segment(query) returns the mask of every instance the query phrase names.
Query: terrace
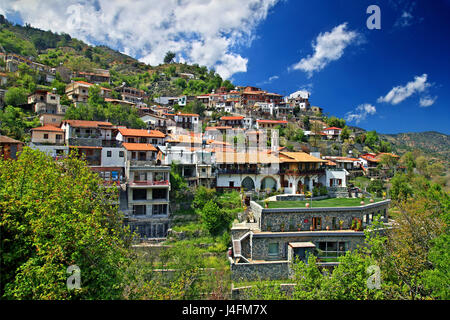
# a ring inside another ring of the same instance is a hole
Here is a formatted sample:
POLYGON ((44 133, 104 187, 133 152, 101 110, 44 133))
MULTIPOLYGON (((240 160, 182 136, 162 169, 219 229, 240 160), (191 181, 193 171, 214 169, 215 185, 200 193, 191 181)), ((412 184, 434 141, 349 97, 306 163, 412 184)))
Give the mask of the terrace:
MULTIPOLYGON (((267 201, 268 208, 305 208, 308 202, 310 208, 340 207, 353 207, 362 206, 361 204, 362 198, 329 198, 327 199, 318 200, 288 201, 267 201)), ((379 198, 375 198, 373 203, 381 202, 383 199, 379 198)), ((365 205, 372 204, 368 198, 364 200, 365 205)), ((264 202, 260 201, 259 200, 258 204, 264 208, 264 202)))

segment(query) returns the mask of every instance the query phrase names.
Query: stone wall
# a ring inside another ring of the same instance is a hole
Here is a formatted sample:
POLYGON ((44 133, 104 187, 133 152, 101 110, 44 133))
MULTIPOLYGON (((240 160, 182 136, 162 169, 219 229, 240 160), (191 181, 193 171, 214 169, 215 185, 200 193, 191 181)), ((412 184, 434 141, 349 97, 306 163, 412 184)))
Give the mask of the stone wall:
POLYGON ((288 244, 294 242, 313 242, 318 248, 318 242, 323 241, 327 241, 334 242, 338 241, 347 243, 348 250, 353 250, 364 243, 364 232, 349 231, 347 232, 338 232, 316 231, 314 232, 304 232, 261 234, 254 234, 252 238, 252 259, 257 260, 288 260, 288 244), (269 256, 269 245, 269 244, 278 243, 278 255, 269 256))
POLYGON ((339 221, 343 221, 342 229, 350 229, 352 222, 354 218, 360 219, 364 222, 363 226, 370 224, 373 219, 376 215, 380 215, 384 217, 384 221, 387 222, 387 211, 390 200, 387 200, 363 206, 351 207, 311 208, 284 208, 260 209, 261 218, 260 225, 261 231, 292 231, 300 229, 300 231, 308 231, 312 225, 312 218, 321 218, 321 230, 326 230, 327 225, 330 230, 336 230, 340 228, 339 221))
POLYGON ((277 280, 288 279, 290 276, 290 263, 287 261, 275 261, 273 262, 249 263, 231 263, 231 277, 232 281, 254 281, 262 279, 271 280, 277 280))

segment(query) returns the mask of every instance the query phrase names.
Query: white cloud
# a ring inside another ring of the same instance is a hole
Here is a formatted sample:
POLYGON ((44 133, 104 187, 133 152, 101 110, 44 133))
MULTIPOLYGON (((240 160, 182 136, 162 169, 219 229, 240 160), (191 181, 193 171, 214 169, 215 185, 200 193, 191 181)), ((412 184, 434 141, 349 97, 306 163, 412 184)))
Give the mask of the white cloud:
POLYGON ((381 103, 382 102, 389 103, 395 105, 401 102, 412 95, 417 92, 423 92, 426 88, 430 86, 431 84, 427 82, 427 74, 423 74, 422 76, 415 76, 414 81, 409 82, 404 86, 397 86, 391 89, 386 96, 378 98, 377 102, 381 103))
POLYGON ((394 27, 406 27, 411 25, 413 20, 413 17, 411 13, 407 11, 403 11, 403 12, 399 19, 395 22, 394 27))
POLYGON ((359 34, 354 31, 347 30, 347 22, 335 27, 330 32, 320 33, 312 44, 314 50, 313 54, 301 59, 300 61, 292 66, 292 69, 297 70, 301 70, 308 73, 308 77, 312 77, 313 72, 322 70, 327 65, 331 62, 337 60, 342 57, 345 48, 358 39, 359 34))
POLYGON ((23 21, 41 29, 67 33, 90 44, 104 44, 153 65, 161 63, 166 52, 170 50, 177 54, 176 60, 213 67, 223 78, 228 78, 237 72, 246 72, 248 60, 237 53, 239 46, 249 46, 254 36, 254 32, 257 25, 266 18, 269 11, 279 0, 229 0, 225 1, 213 0, 104 0, 90 1, 70 0, 66 1, 52 0, 41 1, 35 0, 0 0, 0 12, 7 16, 20 14, 23 21))
POLYGON ((275 75, 268 78, 268 79, 262 82, 257 83, 258 86, 266 85, 271 83, 275 80, 279 79, 279 76, 275 75))
POLYGON ((352 111, 347 113, 345 117, 346 121, 350 122, 354 121, 358 124, 361 121, 366 119, 368 115, 374 115, 376 112, 376 107, 370 104, 366 103, 364 104, 358 105, 356 109, 352 111))
POLYGON ((433 105, 437 98, 437 96, 432 98, 433 97, 427 96, 423 97, 422 96, 419 103, 421 107, 428 107, 432 105, 433 105))

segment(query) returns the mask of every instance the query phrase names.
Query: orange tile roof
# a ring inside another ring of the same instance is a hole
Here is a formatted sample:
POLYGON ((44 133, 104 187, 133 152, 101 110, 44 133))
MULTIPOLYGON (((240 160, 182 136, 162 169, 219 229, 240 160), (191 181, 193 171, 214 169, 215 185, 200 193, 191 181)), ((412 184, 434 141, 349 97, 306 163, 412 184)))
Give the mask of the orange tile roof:
POLYGON ((280 158, 281 162, 318 162, 316 163, 323 162, 327 162, 327 160, 323 160, 319 158, 312 156, 311 155, 304 152, 280 152, 280 158))
POLYGON ((108 122, 97 121, 77 120, 63 120, 63 123, 67 123, 72 126, 75 127, 81 127, 96 128, 100 126, 113 126, 112 123, 108 122))
POLYGON ((330 128, 323 129, 323 131, 328 130, 342 130, 342 128, 334 127, 328 127, 330 128))
POLYGON ((241 120, 245 117, 241 116, 224 116, 219 119, 221 120, 241 120))
POLYGON ((149 137, 152 138, 165 138, 165 134, 157 130, 136 129, 119 128, 119 132, 124 136, 149 137))
POLYGON ((230 126, 218 126, 214 127, 207 127, 206 126, 205 131, 214 130, 220 130, 220 129, 224 130, 228 129, 232 129, 232 127, 230 126))
POLYGON ((39 131, 56 132, 64 132, 64 130, 58 127, 50 125, 45 125, 43 126, 30 129, 33 131, 39 131))
POLYGON ((244 163, 266 163, 264 164, 273 163, 279 163, 280 161, 279 157, 263 152, 222 152, 216 154, 216 163, 221 163, 230 164, 237 163, 235 164, 244 163))
POLYGON ((175 115, 184 116, 195 117, 199 117, 199 116, 198 114, 182 113, 180 112, 175 115))
POLYGON ((288 123, 288 121, 284 120, 256 120, 257 122, 262 123, 288 123))
POLYGON ((131 151, 157 151, 157 150, 152 144, 136 143, 122 143, 122 145, 126 150, 131 151))

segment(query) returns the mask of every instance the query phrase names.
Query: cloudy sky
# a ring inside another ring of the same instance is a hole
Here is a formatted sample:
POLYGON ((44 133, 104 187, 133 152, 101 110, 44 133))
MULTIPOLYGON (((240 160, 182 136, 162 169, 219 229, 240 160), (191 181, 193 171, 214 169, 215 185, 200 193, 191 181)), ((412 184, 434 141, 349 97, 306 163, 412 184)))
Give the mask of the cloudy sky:
POLYGON ((178 61, 206 65, 239 85, 252 85, 285 95, 310 93, 310 103, 323 107, 328 114, 346 118, 350 124, 385 133, 435 130, 449 134, 449 118, 450 96, 449 92, 450 50, 450 0, 387 0, 383 1, 363 0, 320 0, 314 1, 296 0, 75 0, 0 0, 0 12, 10 20, 20 24, 28 23, 41 29, 67 33, 92 45, 104 44, 152 65, 160 64, 167 50, 176 51, 178 61), (367 29, 366 21, 370 15, 366 13, 367 7, 377 3, 381 12, 381 30, 367 29))

